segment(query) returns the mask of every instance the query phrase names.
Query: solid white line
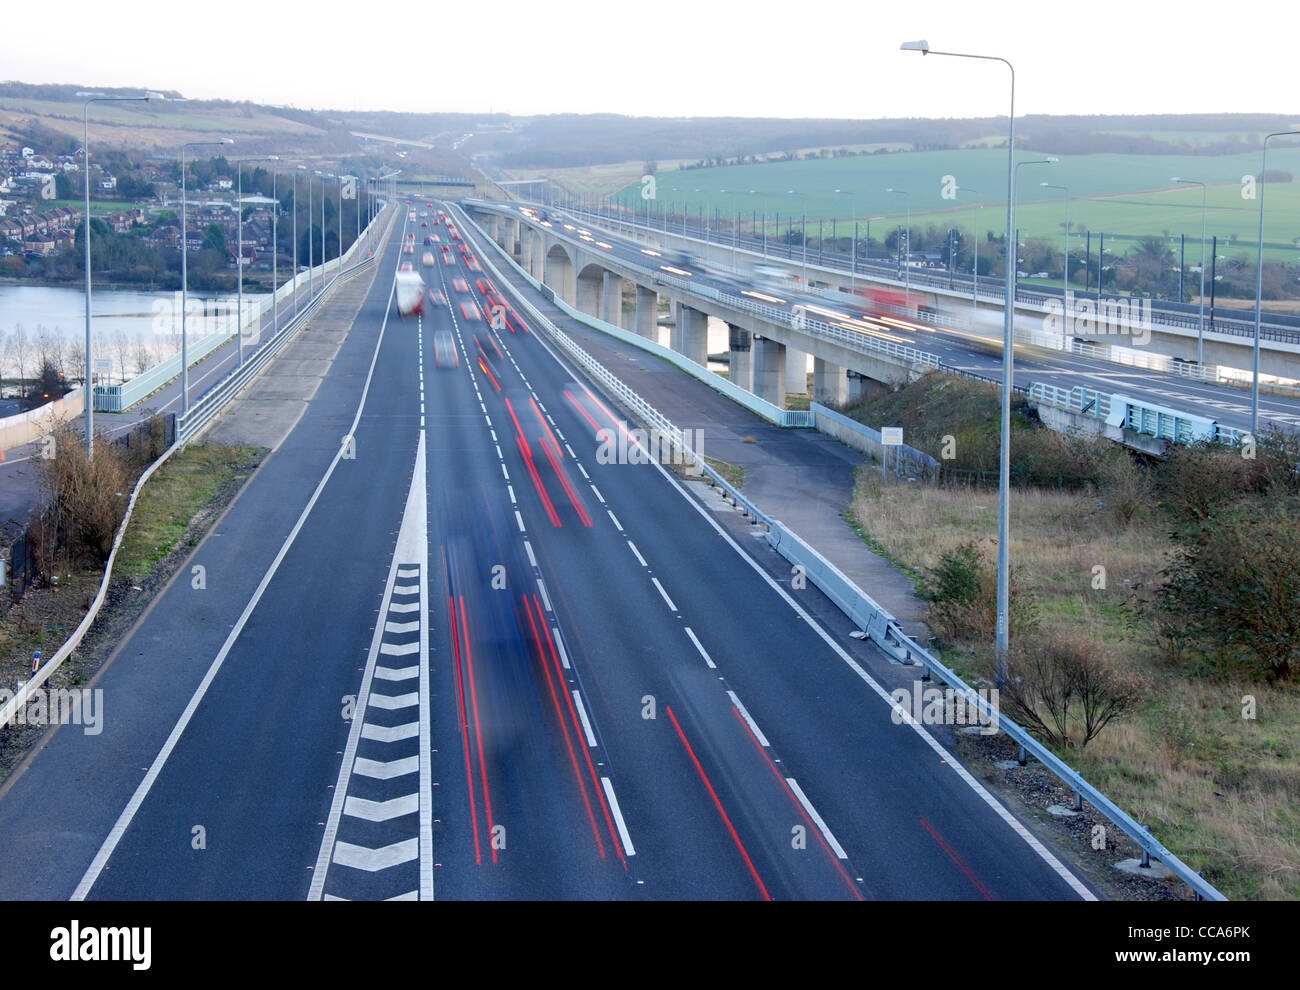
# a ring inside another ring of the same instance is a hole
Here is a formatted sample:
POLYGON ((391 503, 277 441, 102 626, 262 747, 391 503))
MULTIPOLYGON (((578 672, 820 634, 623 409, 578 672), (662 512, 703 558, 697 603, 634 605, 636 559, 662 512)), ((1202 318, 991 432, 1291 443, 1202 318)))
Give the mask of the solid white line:
MULTIPOLYGON (((343 455, 345 449, 340 445, 313 493, 223 644, 204 677, 129 801, 105 839, 72 895, 70 900, 81 901, 87 897, 150 791, 230 652, 301 530, 343 455)), ((387 305, 358 407, 349 433, 354 435, 364 409, 395 292, 396 276, 395 272, 387 305)))
MULTIPOLYGON (((686 489, 657 461, 650 462, 679 494, 727 543, 809 626, 845 664, 851 668, 890 708, 898 708, 904 719, 961 779, 1082 899, 1090 902, 1098 899, 1054 854, 1048 850, 978 781, 942 746, 895 701, 874 678, 856 662, 814 618, 803 611, 786 590, 757 563, 686 489)), ((560 367, 577 381, 580 374, 573 365, 558 355, 546 341, 537 335, 538 340, 560 367)))
POLYGON ((651 461, 652 465, 677 489, 683 498, 790 607, 871 690, 891 708, 900 711, 901 717, 963 782, 968 786, 1083 900, 1096 901, 1096 897, 1068 868, 1035 837, 950 753, 924 727, 915 721, 863 667, 855 661, 813 617, 805 612, 777 581, 768 574, 710 515, 708 510, 691 496, 661 464, 651 461))
POLYGON ((716 669, 716 665, 695 634, 690 627, 685 627, 685 631, 705 661, 709 668, 716 669))
POLYGON ((558 650, 561 662, 564 669, 571 669, 566 650, 558 627, 552 626, 552 632, 554 641, 558 650))
POLYGON ((580 692, 574 688, 571 692, 573 696, 578 714, 588 741, 588 745, 593 748, 597 746, 597 743, 591 728, 585 708, 583 704, 580 692))
POLYGON ((648 566, 638 549, 632 541, 628 539, 627 544, 637 559, 641 566, 646 567, 648 566))
POLYGON ((803 792, 794 778, 790 777, 785 780, 809 816, 817 826, 826 840, 837 856, 841 860, 847 859, 847 854, 831 832, 829 828, 803 792))
POLYGON ((633 846, 618 802, 611 782, 608 777, 601 777, 602 785, 605 791, 626 855, 630 857, 636 854, 633 846))
POLYGON ((675 605, 659 581, 656 577, 652 577, 652 581, 672 612, 678 612, 675 605))
POLYGON ((619 522, 617 518, 612 511, 607 509, 608 514, 616 528, 619 532, 623 532, 623 528, 619 522))
POLYGON ((734 691, 728 690, 727 694, 738 712, 749 727, 762 747, 769 748, 769 742, 738 698, 734 691))
POLYGON ((537 562, 529 540, 525 540, 524 544, 530 563, 533 567, 537 567, 537 562))

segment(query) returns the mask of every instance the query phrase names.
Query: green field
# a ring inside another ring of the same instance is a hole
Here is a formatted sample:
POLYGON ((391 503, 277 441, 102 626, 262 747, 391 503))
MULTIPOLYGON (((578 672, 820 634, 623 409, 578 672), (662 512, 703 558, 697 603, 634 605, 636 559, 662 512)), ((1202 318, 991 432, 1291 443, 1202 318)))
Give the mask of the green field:
MULTIPOLYGON (((806 215, 810 220, 839 218, 839 235, 847 233, 843 221, 879 216, 902 222, 910 202, 912 225, 951 225, 969 230, 976 217, 976 203, 984 203, 978 214, 979 230, 1001 236, 1005 226, 1006 152, 1000 149, 963 149, 658 172, 656 207, 695 213, 703 206, 708 217, 717 209, 723 217, 739 212, 744 223, 766 210, 769 221, 806 215), (941 196, 945 181, 977 192, 958 191, 956 201, 941 196), (908 191, 908 197, 885 192, 891 187, 908 191)), ((1257 234, 1259 199, 1243 199, 1241 178, 1259 172, 1259 153, 1225 156, 1155 155, 1101 155, 1062 157, 1058 164, 1020 167, 1017 219, 1022 239, 1063 236, 1065 218, 1064 193, 1037 185, 1041 180, 1070 187, 1070 230, 1141 236, 1187 234, 1190 264, 1193 238, 1199 260, 1201 188, 1171 184, 1174 175, 1208 182, 1206 236, 1219 235, 1221 255, 1224 240, 1235 240, 1231 252, 1253 250, 1257 234)), ((1300 236, 1300 181, 1268 185, 1264 235, 1268 242, 1295 244, 1300 236)), ((1300 176, 1300 148, 1270 148, 1269 168, 1300 176)), ((618 201, 643 207, 639 183, 617 192, 618 201)), ((1269 251, 1269 257, 1296 260, 1296 249, 1269 251)), ((1017 152, 1017 161, 1041 159, 1044 153, 1017 152)))

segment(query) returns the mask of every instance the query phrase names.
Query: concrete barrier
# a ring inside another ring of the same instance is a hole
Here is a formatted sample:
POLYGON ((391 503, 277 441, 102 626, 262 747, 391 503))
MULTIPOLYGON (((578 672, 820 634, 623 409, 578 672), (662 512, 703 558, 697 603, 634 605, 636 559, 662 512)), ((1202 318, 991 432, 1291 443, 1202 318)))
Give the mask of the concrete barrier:
POLYGON ((74 417, 84 412, 84 388, 76 388, 62 398, 38 408, 0 419, 0 450, 7 451, 26 445, 49 432, 54 421, 63 417, 74 417))

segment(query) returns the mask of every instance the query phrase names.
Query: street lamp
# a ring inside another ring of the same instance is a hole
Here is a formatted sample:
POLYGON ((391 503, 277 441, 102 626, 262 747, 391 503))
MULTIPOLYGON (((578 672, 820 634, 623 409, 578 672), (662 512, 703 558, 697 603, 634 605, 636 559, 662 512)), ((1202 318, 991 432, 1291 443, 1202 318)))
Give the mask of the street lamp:
POLYGON ((270 155, 240 159, 236 160, 237 176, 236 220, 237 232, 237 342, 238 367, 243 368, 243 329, 244 311, 242 307, 243 265, 242 242, 242 164, 247 161, 279 161, 278 156, 270 155))
POLYGON ((187 264, 188 247, 187 236, 186 163, 186 149, 192 147, 223 145, 233 144, 234 140, 230 138, 222 138, 215 141, 188 142, 181 145, 182 234, 181 254, 182 260, 182 335, 181 339, 182 349, 182 417, 188 412, 188 361, 186 316, 187 310, 187 293, 188 289, 187 264))
POLYGON ((1266 161, 1268 141, 1274 137, 1300 135, 1300 131, 1293 131, 1269 133, 1264 139, 1259 184, 1259 227, 1257 257, 1257 285, 1254 330, 1252 387, 1251 438, 1257 436, 1259 389, 1259 359, 1262 291, 1262 263, 1264 200, 1264 187, 1266 179, 1266 161))
POLYGON ((1203 375, 1204 294, 1205 278, 1206 218, 1206 197, 1207 187, 1204 182, 1172 176, 1171 181, 1178 184, 1188 184, 1199 185, 1202 189, 1202 224, 1200 278, 1198 332, 1197 368, 1198 374, 1203 375))
POLYGON ((93 455, 93 396, 92 373, 91 300, 91 236, 89 182, 88 106, 94 102, 149 102, 151 98, 163 99, 162 94, 149 93, 139 97, 112 97, 92 92, 77 92, 76 96, 87 98, 83 106, 83 152, 85 211, 83 221, 84 243, 85 291, 85 350, 86 368, 84 388, 84 408, 86 453, 89 461, 93 455))
MULTIPOLYGON (((1006 277, 1006 296, 1004 310, 1004 335, 999 497, 997 617, 996 629, 997 687, 1005 684, 1009 629, 1009 568, 1008 553, 1009 531, 1010 443, 1011 394, 1013 386, 1013 367, 1014 275, 1013 252, 1009 250, 1006 277)), ((1014 182, 1014 95, 1015 79, 1014 68, 1009 60, 1000 57, 950 52, 932 52, 937 55, 1003 62, 1010 72, 1010 88, 1007 187, 1007 231, 1008 247, 1014 236, 1014 182)), ((903 42, 900 49, 922 52, 923 56, 931 52, 927 41, 903 42)))
POLYGON ((1052 184, 1045 181, 1040 182, 1040 187, 1060 189, 1066 193, 1066 218, 1063 275, 1063 285, 1062 308, 1063 312, 1062 331, 1062 351, 1067 350, 1066 341, 1066 328, 1068 319, 1067 306, 1068 280, 1068 258, 1069 218, 1070 194, 1067 186, 1052 184))
MULTIPOLYGON (((892 188, 887 188, 886 192, 903 195, 905 198, 907 213, 907 231, 906 235, 907 255, 904 272, 905 276, 905 290, 910 305, 910 197, 907 191, 899 190, 892 188)), ((902 251, 900 246, 900 261, 902 258, 902 251)))

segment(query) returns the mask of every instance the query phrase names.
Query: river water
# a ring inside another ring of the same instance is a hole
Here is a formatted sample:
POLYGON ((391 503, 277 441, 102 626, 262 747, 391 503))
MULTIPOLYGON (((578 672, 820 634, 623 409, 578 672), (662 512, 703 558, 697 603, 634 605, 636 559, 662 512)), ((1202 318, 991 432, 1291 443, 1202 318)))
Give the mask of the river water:
MULTIPOLYGON (((179 293, 162 291, 92 290, 92 332, 96 357, 113 360, 112 381, 120 380, 122 357, 125 352, 127 378, 134 373, 146 350, 153 364, 173 354, 179 347, 179 293)), ((33 351, 36 336, 43 327, 66 344, 85 339, 85 294, 83 288, 18 285, 0 285, 0 364, 5 375, 16 373, 16 357, 13 344, 15 332, 21 327, 33 351)), ((187 319, 187 333, 199 335, 218 326, 216 315, 233 317, 237 307, 232 294, 189 293, 190 315, 187 319), (201 300, 208 318, 195 320, 196 301, 201 300)), ((246 292, 243 297, 246 311, 267 296, 246 292)), ((30 377, 36 371, 25 369, 30 377)))

